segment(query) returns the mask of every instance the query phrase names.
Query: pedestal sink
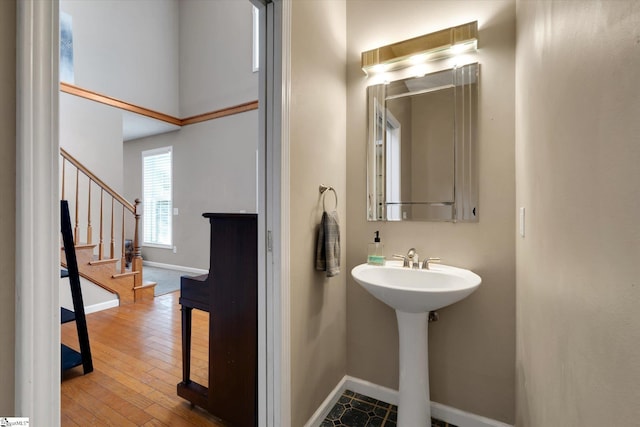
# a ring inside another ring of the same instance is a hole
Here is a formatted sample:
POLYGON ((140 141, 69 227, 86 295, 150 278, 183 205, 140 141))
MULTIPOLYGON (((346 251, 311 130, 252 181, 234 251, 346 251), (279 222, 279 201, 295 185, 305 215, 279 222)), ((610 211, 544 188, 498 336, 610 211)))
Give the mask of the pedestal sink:
POLYGON ((446 265, 433 265, 427 270, 402 267, 402 261, 389 261, 383 266, 362 264, 354 268, 351 273, 355 280, 375 297, 395 309, 398 323, 399 335, 399 377, 398 427, 422 427, 431 426, 428 368, 428 347, 427 324, 428 313, 461 300, 477 289, 481 282, 481 278, 471 271, 446 265))

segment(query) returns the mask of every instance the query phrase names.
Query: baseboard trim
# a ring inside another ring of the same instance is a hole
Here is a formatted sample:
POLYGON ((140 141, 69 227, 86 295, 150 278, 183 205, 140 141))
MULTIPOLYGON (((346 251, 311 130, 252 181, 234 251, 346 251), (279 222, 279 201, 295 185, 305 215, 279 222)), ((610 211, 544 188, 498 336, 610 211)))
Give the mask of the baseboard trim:
POLYGON ((167 269, 179 271, 183 271, 196 274, 207 274, 208 270, 199 269, 197 268, 187 267, 170 264, 161 263, 157 262, 143 260, 143 266, 147 266, 167 269))
MULTIPOLYGON (((319 427, 322 422, 326 417, 345 390, 351 390, 357 393, 366 395, 375 399, 396 405, 398 401, 398 391, 388 388, 363 380, 349 376, 344 376, 323 402, 305 425, 305 427, 319 427)), ((431 402, 431 412, 433 417, 459 427, 513 427, 512 425, 464 411, 435 402, 431 402)))
POLYGON ((120 299, 117 298, 103 302, 87 306, 85 306, 85 314, 88 314, 100 311, 119 306, 119 300, 120 299))
POLYGON ((322 422, 327 416, 340 397, 344 392, 347 388, 346 386, 347 376, 344 376, 341 380, 334 388, 307 422, 303 427, 319 427, 322 422))

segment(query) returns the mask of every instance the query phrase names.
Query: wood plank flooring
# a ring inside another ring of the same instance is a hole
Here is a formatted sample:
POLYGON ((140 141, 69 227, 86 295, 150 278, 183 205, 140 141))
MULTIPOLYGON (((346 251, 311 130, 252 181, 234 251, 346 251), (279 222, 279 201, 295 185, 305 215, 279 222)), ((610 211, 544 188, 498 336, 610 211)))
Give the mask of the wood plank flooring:
MULTIPOLYGON (((77 367, 63 373, 61 384, 61 426, 225 426, 222 422, 200 408, 194 407, 176 394, 176 385, 182 378, 181 339, 181 314, 178 302, 179 291, 157 297, 150 301, 122 306, 86 315, 93 359, 94 372, 82 376, 82 367, 77 367)), ((205 386, 208 382, 208 314, 194 309, 193 319, 191 379, 205 386)), ((75 323, 71 322, 61 326, 62 343, 78 350, 75 323)))

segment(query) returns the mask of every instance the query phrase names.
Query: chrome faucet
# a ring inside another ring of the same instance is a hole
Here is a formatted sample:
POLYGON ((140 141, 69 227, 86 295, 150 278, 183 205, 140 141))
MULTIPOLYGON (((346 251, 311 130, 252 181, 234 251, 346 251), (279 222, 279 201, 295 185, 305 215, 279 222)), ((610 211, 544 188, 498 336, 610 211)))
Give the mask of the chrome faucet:
POLYGON ((418 269, 420 268, 419 257, 418 253, 416 252, 415 248, 410 248, 406 256, 397 254, 392 255, 394 258, 403 259, 403 268, 409 268, 418 269))
POLYGON ((420 264, 419 263, 419 256, 415 249, 416 248, 410 248, 407 254, 407 267, 409 267, 415 269, 419 269, 420 264))

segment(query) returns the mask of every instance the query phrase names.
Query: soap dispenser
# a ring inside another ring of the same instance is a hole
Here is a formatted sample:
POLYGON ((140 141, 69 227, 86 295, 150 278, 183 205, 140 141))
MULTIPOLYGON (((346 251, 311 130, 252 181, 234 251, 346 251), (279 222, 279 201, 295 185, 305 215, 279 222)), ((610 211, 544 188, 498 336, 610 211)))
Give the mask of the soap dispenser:
POLYGON ((380 240, 379 231, 375 231, 374 243, 369 243, 368 248, 368 254, 367 263, 373 265, 385 265, 385 259, 384 254, 383 245, 380 240))

